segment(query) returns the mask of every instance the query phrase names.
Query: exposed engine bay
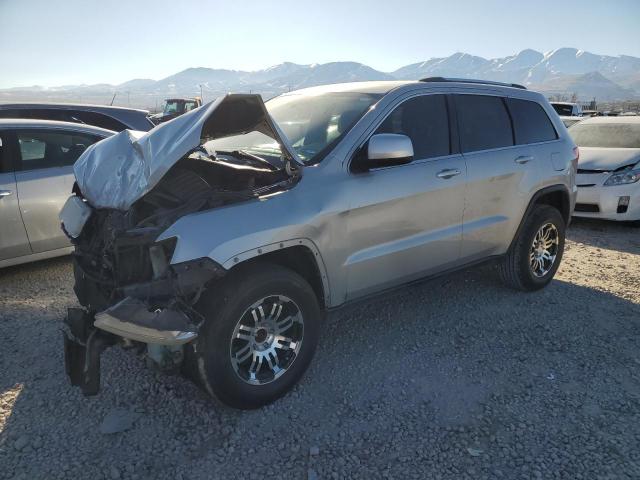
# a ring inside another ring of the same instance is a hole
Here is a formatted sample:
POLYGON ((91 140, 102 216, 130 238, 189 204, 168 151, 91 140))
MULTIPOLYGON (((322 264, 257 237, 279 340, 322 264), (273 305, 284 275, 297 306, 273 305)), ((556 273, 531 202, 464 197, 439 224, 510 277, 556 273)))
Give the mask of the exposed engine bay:
MULTIPOLYGON (((237 152, 235 158, 228 154, 218 157, 206 154, 199 148, 175 164, 154 188, 125 211, 113 209, 95 209, 79 237, 73 240, 77 250, 73 254, 76 278, 75 290, 81 304, 93 312, 101 311, 125 296, 148 299, 157 298, 156 302, 161 302, 167 296, 176 297, 175 286, 170 280, 178 266, 169 267, 175 240, 154 244, 159 234, 180 217, 191 213, 215 208, 290 188, 295 182, 283 168, 279 169, 262 160, 257 160, 237 152)), ((179 284, 181 291, 188 295, 190 285, 179 284)), ((78 189, 76 195, 83 196, 78 189)), ((151 307, 165 306, 156 304, 151 307)))
MULTIPOLYGON (((214 209, 287 190, 298 182, 300 171, 294 165, 285 143, 267 114, 261 99, 255 95, 229 95, 209 106, 209 112, 192 112, 156 128, 141 137, 126 131, 98 144, 79 159, 74 168, 77 180, 70 201, 80 205, 85 212, 79 227, 66 231, 75 246, 73 260, 75 281, 74 290, 83 309, 70 309, 66 322, 65 347, 67 371, 73 384, 80 386, 85 394, 96 394, 99 387, 99 356, 103 349, 123 340, 128 344, 139 342, 153 346, 163 345, 174 349, 196 338, 203 319, 195 307, 204 289, 225 274, 225 269, 207 257, 176 264, 170 264, 177 240, 174 236, 157 243, 158 236, 180 218, 201 211, 214 209), (250 134, 254 132, 269 139, 273 144, 254 153, 238 149, 216 150, 216 139, 250 134), (161 145, 171 152, 157 150, 161 145), (192 147, 177 158, 188 147, 192 147)), ((62 226, 74 224, 79 214, 73 208, 61 214, 62 226)))

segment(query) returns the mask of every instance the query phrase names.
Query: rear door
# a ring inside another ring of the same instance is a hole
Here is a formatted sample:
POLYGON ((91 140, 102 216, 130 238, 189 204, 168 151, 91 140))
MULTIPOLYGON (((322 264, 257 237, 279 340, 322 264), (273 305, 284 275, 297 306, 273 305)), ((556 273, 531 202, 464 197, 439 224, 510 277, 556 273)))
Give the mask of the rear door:
POLYGON ((537 182, 539 176, 536 157, 528 145, 515 145, 514 134, 510 115, 506 105, 506 100, 500 96, 472 94, 454 94, 459 130, 461 148, 467 164, 468 174, 464 215, 462 256, 469 261, 492 255, 504 253, 521 218, 522 212, 529 199, 531 184, 537 182))
POLYGON ((102 138, 97 136, 72 130, 35 128, 16 130, 18 145, 19 161, 16 177, 20 209, 33 252, 37 253, 65 247, 71 245, 60 227, 58 214, 71 192, 74 181, 72 166, 75 161, 88 146, 102 138))
POLYGON ((8 130, 0 130, 0 260, 8 259, 27 255, 31 253, 29 242, 24 225, 21 218, 18 200, 18 195, 14 170, 15 136, 8 130))

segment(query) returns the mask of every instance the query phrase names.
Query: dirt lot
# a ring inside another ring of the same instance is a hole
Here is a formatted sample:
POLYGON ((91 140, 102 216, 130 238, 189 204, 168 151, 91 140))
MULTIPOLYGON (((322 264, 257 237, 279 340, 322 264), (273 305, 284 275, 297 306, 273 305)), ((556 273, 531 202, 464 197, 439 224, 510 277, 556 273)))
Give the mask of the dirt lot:
POLYGON ((481 267, 419 285, 367 304, 337 312, 329 317, 317 355, 306 377, 290 395, 263 410, 240 412, 217 407, 193 385, 181 377, 153 373, 135 354, 114 348, 103 355, 103 389, 99 397, 85 398, 68 384, 63 371, 60 323, 67 307, 75 304, 68 258, 0 270, 0 478, 148 479, 263 478, 493 478, 640 479, 640 229, 598 222, 576 221, 569 231, 565 258, 555 281, 544 291, 526 295, 503 288, 493 267, 481 267), (132 423, 128 430, 113 434, 102 433, 103 421, 119 414, 132 423))

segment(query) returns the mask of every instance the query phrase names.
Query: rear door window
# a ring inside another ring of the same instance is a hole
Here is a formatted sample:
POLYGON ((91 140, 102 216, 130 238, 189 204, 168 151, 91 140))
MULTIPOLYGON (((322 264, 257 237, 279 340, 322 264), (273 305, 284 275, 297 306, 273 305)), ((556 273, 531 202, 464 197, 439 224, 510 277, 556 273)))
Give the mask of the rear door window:
POLYGON ((412 141, 415 159, 426 159, 450 154, 449 125, 445 95, 421 95, 407 100, 397 107, 383 122, 375 133, 391 133, 407 135, 412 141))
POLYGON ((536 102, 518 99, 508 98, 507 103, 513 122, 515 134, 515 140, 517 145, 549 141, 557 139, 557 134, 554 127, 544 109, 536 102))
POLYGON ((17 132, 17 136, 20 156, 20 170, 31 170, 72 165, 88 146, 89 146, 102 138, 95 136, 76 132, 43 130, 22 130, 17 132))
POLYGON ((461 146, 464 153, 510 146, 514 144, 510 118, 502 98, 493 96, 456 94, 455 99, 461 146))

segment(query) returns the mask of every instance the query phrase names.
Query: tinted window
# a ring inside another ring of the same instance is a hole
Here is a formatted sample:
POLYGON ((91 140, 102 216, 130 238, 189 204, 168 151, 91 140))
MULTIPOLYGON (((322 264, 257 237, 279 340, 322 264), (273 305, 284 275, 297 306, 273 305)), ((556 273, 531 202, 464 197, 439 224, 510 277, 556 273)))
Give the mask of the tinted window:
POLYGON ((5 166, 5 157, 4 152, 6 148, 4 145, 7 143, 5 139, 5 136, 1 130, 0 132, 0 173, 2 173, 10 170, 6 164, 5 166))
POLYGON ((504 147, 513 145, 513 137, 510 119, 502 99, 498 97, 475 95, 456 95, 456 104, 460 134, 460 139, 463 152, 469 152, 504 147))
POLYGON ((130 128, 121 122, 109 116, 99 113, 80 110, 56 109, 0 109, 0 118, 11 118, 34 119, 61 121, 91 125, 115 131, 121 131, 130 128))
POLYGON ((95 136, 73 132, 38 130, 26 130, 17 132, 21 163, 21 170, 29 170, 72 165, 87 147, 101 139, 95 136))
POLYGON ((21 114, 21 110, 17 109, 0 109, 0 118, 26 118, 22 115, 21 114))
POLYGON ((381 124, 376 133, 393 133, 407 135, 412 140, 415 159, 426 159, 450 154, 449 127, 445 95, 424 95, 407 100, 395 109, 381 124))
POLYGON ((551 122, 543 108, 539 104, 535 102, 517 99, 506 99, 511 115, 515 132, 515 138, 516 144, 524 144, 541 142, 553 140, 557 138, 556 132, 551 122))
POLYGON ((552 103, 551 105, 558 114, 558 115, 563 116, 572 116, 573 114, 573 107, 572 105, 562 104, 552 103))
POLYGON ((69 114, 73 117, 73 121, 99 127, 118 132, 130 128, 121 122, 109 116, 100 113, 87 111, 70 111, 69 114))
POLYGON ((0 110, 0 118, 34 119, 64 121, 71 121, 66 113, 63 111, 44 109, 4 109, 0 110))

